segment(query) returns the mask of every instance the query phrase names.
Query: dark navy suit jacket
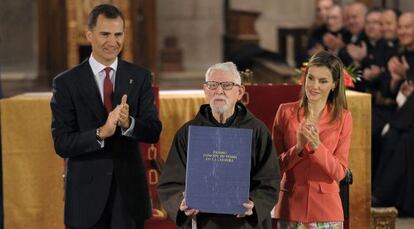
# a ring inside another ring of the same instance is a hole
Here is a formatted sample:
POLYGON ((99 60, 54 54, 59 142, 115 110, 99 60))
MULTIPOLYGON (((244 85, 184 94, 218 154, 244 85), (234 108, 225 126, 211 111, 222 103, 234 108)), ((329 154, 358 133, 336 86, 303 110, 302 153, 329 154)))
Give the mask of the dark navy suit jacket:
POLYGON ((133 218, 139 222, 151 217, 151 209, 143 162, 139 150, 139 142, 154 143, 158 141, 162 125, 158 118, 151 87, 150 73, 141 67, 119 60, 116 72, 115 87, 112 105, 120 104, 122 95, 127 94, 130 116, 135 117, 135 126, 131 137, 122 136, 119 126, 113 136, 105 139, 105 145, 102 149, 96 138, 96 129, 105 123, 107 115, 88 59, 79 65, 56 76, 53 81, 53 96, 51 100, 52 118, 52 134, 56 153, 67 160, 67 168, 65 192, 65 224, 74 227, 90 227, 98 221, 105 207, 111 185, 112 177, 114 176, 121 193, 122 198, 133 218))

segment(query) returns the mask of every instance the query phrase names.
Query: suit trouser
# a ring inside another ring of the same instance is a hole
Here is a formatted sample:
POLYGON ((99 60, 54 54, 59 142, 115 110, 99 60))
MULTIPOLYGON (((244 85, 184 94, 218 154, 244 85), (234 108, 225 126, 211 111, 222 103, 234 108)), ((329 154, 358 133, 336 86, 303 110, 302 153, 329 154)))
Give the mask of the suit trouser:
POLYGON ((125 205, 122 200, 122 197, 115 178, 115 175, 112 176, 112 181, 110 193, 103 213, 99 220, 94 226, 86 228, 74 227, 68 227, 68 229, 140 229, 144 228, 144 221, 136 222, 130 215, 125 205))

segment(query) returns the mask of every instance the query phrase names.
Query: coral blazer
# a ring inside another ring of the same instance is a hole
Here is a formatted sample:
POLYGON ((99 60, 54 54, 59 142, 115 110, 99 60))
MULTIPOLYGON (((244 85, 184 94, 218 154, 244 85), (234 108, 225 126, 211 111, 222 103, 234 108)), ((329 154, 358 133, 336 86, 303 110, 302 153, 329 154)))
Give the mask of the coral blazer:
MULTIPOLYGON (((351 138, 352 124, 352 120, 351 113, 346 110, 343 111, 341 119, 330 123, 330 117, 331 106, 327 105, 322 112, 319 122, 317 126, 321 143, 317 149, 313 151, 306 143, 302 156, 298 156, 294 151, 296 143, 296 131, 300 123, 297 115, 299 102, 289 103, 281 104, 274 119, 273 130, 273 138, 277 149, 282 177, 278 202, 275 209, 275 217, 286 220, 307 223, 313 222, 344 221, 343 212, 339 192, 339 181, 345 177, 351 138)), ((303 120, 303 110, 299 115, 299 119, 303 120)))

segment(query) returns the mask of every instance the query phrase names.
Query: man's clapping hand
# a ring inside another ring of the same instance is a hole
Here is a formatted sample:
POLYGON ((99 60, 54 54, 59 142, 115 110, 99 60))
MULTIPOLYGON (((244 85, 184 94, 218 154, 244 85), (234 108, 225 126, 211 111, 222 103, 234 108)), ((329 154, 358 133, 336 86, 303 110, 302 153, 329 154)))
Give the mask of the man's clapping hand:
POLYGON ((122 99, 121 100, 121 104, 117 106, 121 107, 120 108, 120 111, 118 124, 121 128, 126 129, 128 129, 130 125, 129 108, 129 106, 127 102, 127 95, 123 95, 122 99))

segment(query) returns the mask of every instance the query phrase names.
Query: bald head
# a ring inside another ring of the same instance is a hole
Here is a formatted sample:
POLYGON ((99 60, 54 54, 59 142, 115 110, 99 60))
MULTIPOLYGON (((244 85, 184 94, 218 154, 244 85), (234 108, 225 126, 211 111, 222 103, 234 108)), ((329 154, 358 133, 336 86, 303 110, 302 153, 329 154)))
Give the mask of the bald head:
POLYGON ((402 19, 404 21, 412 21, 414 17, 414 13, 412 12, 404 12, 406 13, 402 13, 399 19, 401 20, 402 19))
POLYGON ((398 37, 401 45, 410 50, 414 50, 414 13, 410 12, 406 12, 401 15, 398 21, 398 37))
POLYGON ((365 22, 365 16, 367 12, 367 8, 363 3, 359 2, 353 2, 345 6, 345 25, 349 32, 350 31, 352 35, 356 35, 360 33, 364 30, 365 22))

